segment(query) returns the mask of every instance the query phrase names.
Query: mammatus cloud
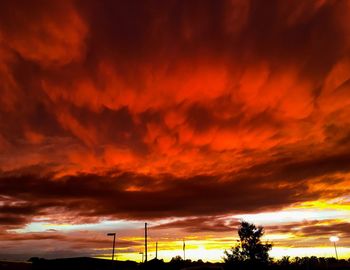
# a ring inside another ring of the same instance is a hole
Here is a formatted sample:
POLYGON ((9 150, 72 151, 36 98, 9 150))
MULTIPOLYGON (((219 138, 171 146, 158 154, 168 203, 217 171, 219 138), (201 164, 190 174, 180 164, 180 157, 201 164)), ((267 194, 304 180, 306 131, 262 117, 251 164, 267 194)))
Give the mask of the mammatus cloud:
MULTIPOLYGON (((306 2, 238 0, 224 1, 148 1, 144 3, 137 1, 38 1, 27 3, 20 1, 2 1, 0 8, 0 223, 3 232, 40 220, 67 223, 88 223, 116 219, 139 220, 159 220, 170 217, 180 218, 172 223, 160 225, 166 228, 180 227, 191 232, 205 231, 222 232, 233 226, 220 218, 226 215, 271 211, 300 205, 312 201, 336 201, 347 196, 349 190, 350 94, 349 21, 348 16, 350 5, 345 1, 310 1, 306 2)), ((345 207, 349 201, 338 204, 345 207)))

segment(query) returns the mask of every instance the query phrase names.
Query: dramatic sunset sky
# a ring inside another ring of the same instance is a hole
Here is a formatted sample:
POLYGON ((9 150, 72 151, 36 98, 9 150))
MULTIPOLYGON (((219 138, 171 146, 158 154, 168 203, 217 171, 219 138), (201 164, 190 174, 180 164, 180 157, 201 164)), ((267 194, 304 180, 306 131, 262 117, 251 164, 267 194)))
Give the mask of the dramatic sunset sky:
POLYGON ((141 260, 144 221, 149 223, 149 259, 153 258, 155 242, 159 241, 159 257, 168 260, 177 255, 182 255, 182 239, 186 240, 187 258, 220 261, 225 250, 236 243, 238 222, 243 219, 265 227, 265 239, 273 242, 272 256, 334 256, 334 249, 328 239, 332 235, 339 236, 339 257, 350 256, 350 1, 342 0, 233 0, 147 1, 87 0, 5 0, 0 2, 0 259, 27 259, 33 255, 47 258, 60 257, 89 256, 109 258, 113 239, 106 236, 106 232, 117 232, 117 259, 141 260))

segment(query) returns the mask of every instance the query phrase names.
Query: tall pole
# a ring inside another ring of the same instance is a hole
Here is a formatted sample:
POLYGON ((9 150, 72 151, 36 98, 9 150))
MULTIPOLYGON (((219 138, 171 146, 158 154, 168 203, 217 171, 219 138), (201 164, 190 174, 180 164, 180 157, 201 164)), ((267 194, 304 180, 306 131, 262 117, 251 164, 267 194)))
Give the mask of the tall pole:
POLYGON ((158 255, 158 242, 156 242, 156 254, 155 258, 157 259, 158 255))
POLYGON ((183 254, 184 262, 186 260, 185 253, 185 240, 183 240, 183 254))
POLYGON ((115 248, 115 239, 116 235, 114 233, 113 241, 113 245, 112 256, 112 260, 114 260, 115 248))
POLYGON ((336 247, 336 243, 334 240, 333 244, 334 243, 335 252, 337 260, 338 260, 337 248, 336 247))
POLYGON ((147 262, 147 223, 145 223, 145 260, 143 261, 147 262))
POLYGON ((115 243, 116 233, 108 233, 107 236, 113 236, 113 242, 112 257, 112 262, 114 259, 115 245, 115 243))
POLYGON ((338 255, 336 246, 336 242, 339 241, 339 237, 335 236, 331 236, 329 239, 332 243, 333 241, 336 257, 337 261, 338 259, 338 255))
POLYGON ((142 255, 142 258, 141 263, 143 263, 144 257, 144 253, 142 252, 138 253, 142 255))

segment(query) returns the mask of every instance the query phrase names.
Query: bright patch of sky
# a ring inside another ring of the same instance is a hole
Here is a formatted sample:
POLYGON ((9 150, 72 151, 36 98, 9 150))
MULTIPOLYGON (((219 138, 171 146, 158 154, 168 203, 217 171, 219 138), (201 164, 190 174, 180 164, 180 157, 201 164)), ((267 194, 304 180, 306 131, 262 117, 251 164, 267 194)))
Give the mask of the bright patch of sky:
POLYGON ((253 214, 248 214, 236 215, 232 216, 232 218, 244 220, 249 222, 254 223, 261 225, 271 225, 281 223, 288 223, 308 221, 315 220, 342 219, 350 218, 350 211, 346 210, 325 210, 314 208, 310 209, 296 210, 287 210, 283 211, 269 212, 253 214))
POLYGON ((55 224, 44 222, 34 222, 27 224, 24 228, 13 230, 13 232, 21 233, 38 232, 42 232, 51 230, 64 231, 78 231, 82 230, 101 231, 134 229, 138 229, 144 226, 144 222, 128 221, 103 221, 99 223, 87 224, 55 224))

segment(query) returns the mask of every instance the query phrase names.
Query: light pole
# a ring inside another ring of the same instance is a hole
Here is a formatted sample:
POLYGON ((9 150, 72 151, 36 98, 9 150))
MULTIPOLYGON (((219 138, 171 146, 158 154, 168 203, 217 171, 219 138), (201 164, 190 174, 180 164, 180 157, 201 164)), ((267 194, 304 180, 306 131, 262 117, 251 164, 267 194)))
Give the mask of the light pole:
POLYGON ((338 259, 338 255, 336 246, 336 242, 339 241, 339 237, 335 236, 331 236, 329 239, 332 243, 333 241, 336 257, 337 261, 338 259))
POLYGON ((113 242, 112 257, 112 262, 114 259, 114 255, 115 245, 115 241, 116 233, 108 233, 107 236, 113 236, 113 242))
POLYGON ((144 257, 144 253, 142 252, 138 253, 142 255, 142 258, 141 263, 143 263, 144 257))
POLYGON ((158 242, 156 242, 156 253, 155 258, 157 261, 158 257, 158 242))
POLYGON ((145 223, 145 262, 147 262, 147 223, 145 223))
POLYGON ((186 258, 186 248, 185 241, 183 238, 183 259, 185 262, 186 258))

